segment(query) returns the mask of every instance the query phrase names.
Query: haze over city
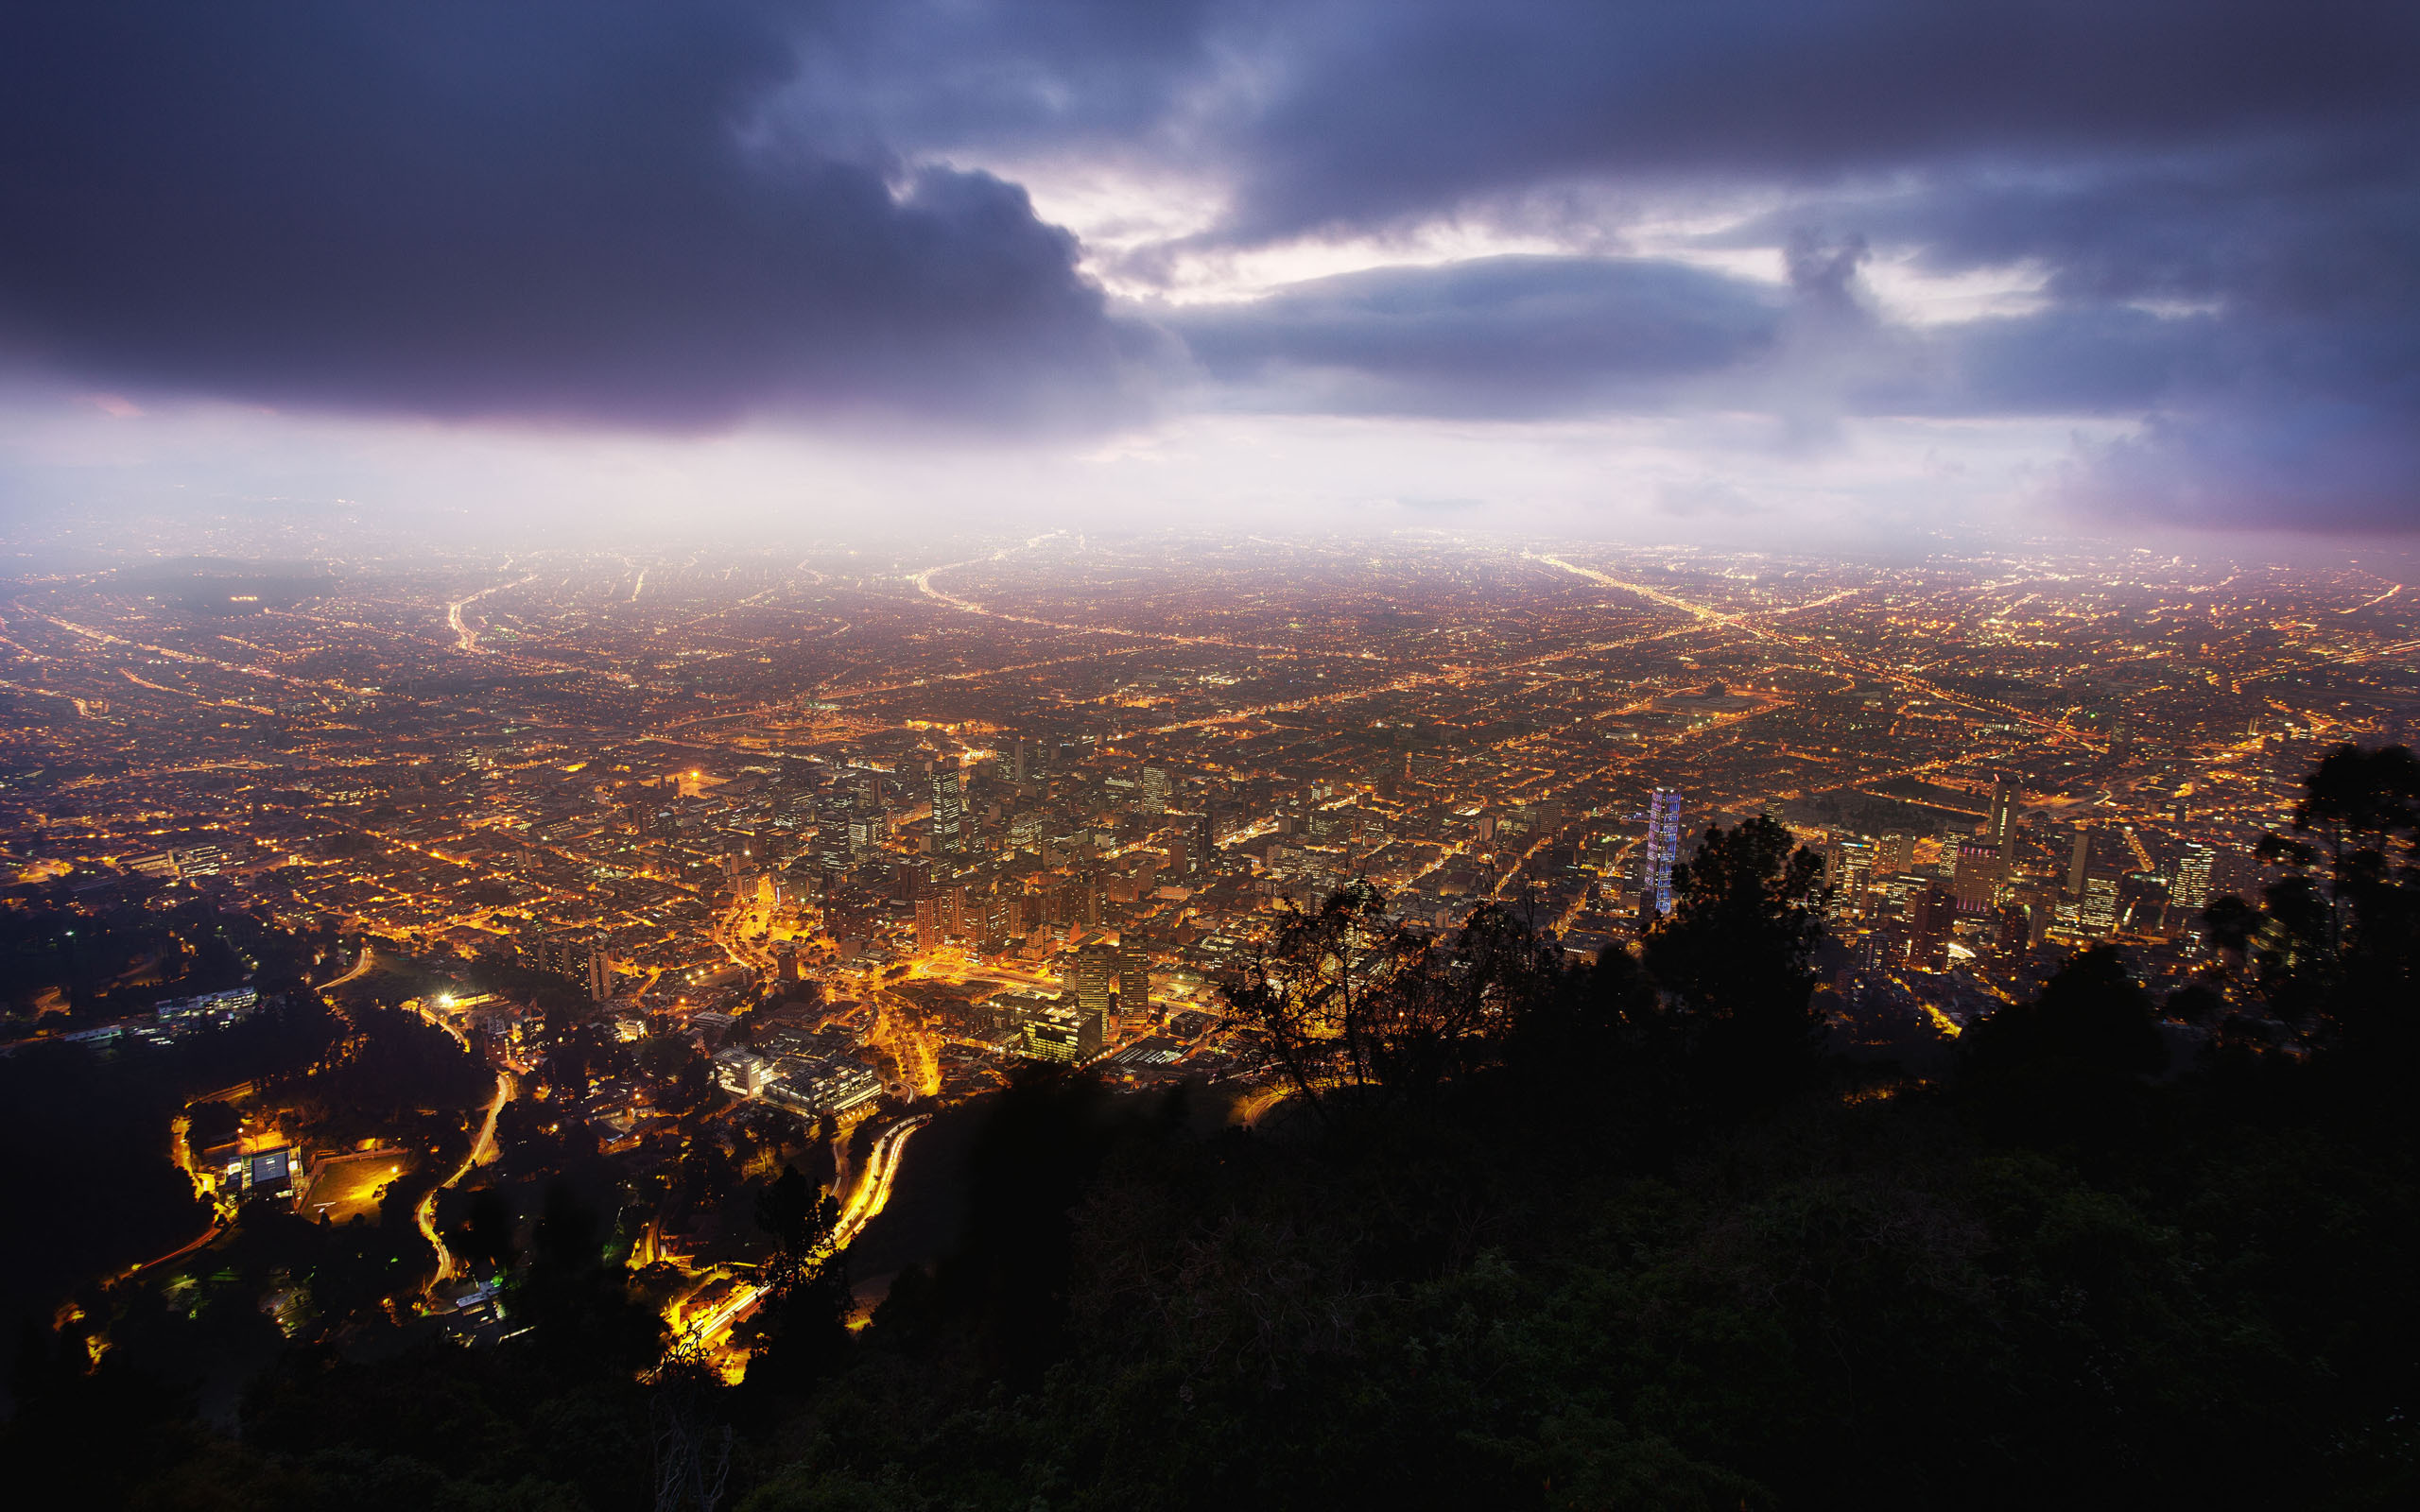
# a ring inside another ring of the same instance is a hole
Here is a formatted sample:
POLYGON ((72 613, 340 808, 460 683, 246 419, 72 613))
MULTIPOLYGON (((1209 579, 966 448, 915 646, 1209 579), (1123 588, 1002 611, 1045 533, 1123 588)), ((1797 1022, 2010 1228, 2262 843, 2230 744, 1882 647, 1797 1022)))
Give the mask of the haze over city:
POLYGON ((2377 3, 1505 3, 441 2, 415 6, 19 5, 0 18, 0 1175, 1 1479, 47 1507, 679 1509, 2403 1506, 2420 1492, 2420 1315, 2404 1275, 2420 1234, 2420 19, 2377 3))

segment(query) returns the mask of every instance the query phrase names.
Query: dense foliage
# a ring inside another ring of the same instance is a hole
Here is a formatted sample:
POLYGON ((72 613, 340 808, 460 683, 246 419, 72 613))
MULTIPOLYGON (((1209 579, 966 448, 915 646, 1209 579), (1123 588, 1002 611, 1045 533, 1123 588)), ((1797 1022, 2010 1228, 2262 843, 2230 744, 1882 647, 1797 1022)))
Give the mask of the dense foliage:
POLYGON ((1442 942, 1399 934, 1367 887, 1285 920, 1233 994, 1292 1094, 1252 1126, 1230 1125, 1202 1090, 1120 1099, 1080 1074, 1037 1073, 995 1099, 967 1161, 965 1219, 947 1255, 900 1275, 865 1330, 846 1335, 815 1183, 786 1175, 752 1200, 785 1284, 745 1385, 715 1389, 669 1362, 574 1203, 548 1209, 520 1279, 533 1332, 495 1350, 280 1357, 255 1383, 229 1435, 183 1417, 186 1382, 26 1350, 13 1441, 94 1446, 88 1505, 599 1508, 732 1504, 751 1509, 1330 1506, 2410 1505, 2419 1491, 2420 1332, 2405 1274, 2420 1232, 2411 1097, 2420 792, 2409 756, 2349 753, 2318 768, 2265 897, 2211 910, 2219 958, 2204 981, 2156 1003, 2112 948, 2080 953, 2043 992, 1968 1033, 1953 1077, 1927 1081, 1827 1058, 1811 998, 1820 894, 1811 862, 1769 820, 1708 833, 1644 951, 1569 970, 1517 919, 1491 909, 1442 942), (101 1424, 145 1428, 143 1454, 103 1463, 101 1424))

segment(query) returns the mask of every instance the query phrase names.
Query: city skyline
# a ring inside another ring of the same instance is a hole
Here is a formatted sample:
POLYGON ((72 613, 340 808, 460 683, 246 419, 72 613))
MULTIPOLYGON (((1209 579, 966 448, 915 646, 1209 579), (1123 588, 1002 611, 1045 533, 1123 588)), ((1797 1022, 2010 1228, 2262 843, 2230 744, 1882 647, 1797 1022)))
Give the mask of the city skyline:
POLYGON ((39 1507, 700 1512, 1958 1507, 2420 1505, 2420 10, 2362 0, 1306 0, 34 1, 0 9, 0 1474, 39 1507))

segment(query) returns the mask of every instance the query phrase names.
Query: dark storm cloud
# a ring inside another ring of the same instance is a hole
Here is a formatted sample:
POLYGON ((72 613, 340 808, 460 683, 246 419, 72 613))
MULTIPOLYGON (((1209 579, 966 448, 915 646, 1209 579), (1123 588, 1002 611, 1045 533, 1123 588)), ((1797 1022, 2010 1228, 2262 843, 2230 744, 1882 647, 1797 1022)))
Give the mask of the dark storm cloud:
MULTIPOLYGON (((1062 25, 1027 31, 988 19, 927 88, 894 78, 857 104, 891 139, 944 147, 990 133, 1028 146, 1048 139, 1225 173, 1233 206, 1195 245, 1220 246, 1461 217, 1621 216, 1659 197, 1761 193, 1784 201, 1770 223, 1738 233, 1769 248, 1804 224, 1888 246, 1935 273, 2033 262, 2045 273, 2045 309, 1948 331, 1888 332, 1838 302, 1829 320, 1803 266, 1795 316, 1773 352, 1699 349, 1665 374, 1691 387, 1652 394, 1653 367, 1626 361, 1620 330, 1694 327, 1694 289, 1669 311, 1588 309, 1559 341, 1521 296, 1456 303, 1451 271, 1293 291, 1244 311, 1181 321, 1210 368, 1305 404, 1444 414, 1563 413, 1595 404, 1757 396, 1786 413, 2107 414, 2145 420, 2139 440, 2095 455, 2074 472, 2075 495, 2099 509, 2314 525, 2420 524, 2400 476, 2420 476, 2420 9, 2362 0, 2128 0, 1962 7, 1930 0, 1703 0, 1693 6, 1306 0, 1305 4, 1174 7, 1146 32, 1070 48, 1062 25), (1101 81, 1115 76, 1167 89, 1166 109, 1101 81), (1412 288, 1434 289, 1442 306, 1417 309, 1412 288)), ((1854 295, 1853 257, 1824 270, 1844 301, 1854 295)))
POLYGON ((1098 291, 1075 275, 1073 239, 1036 219, 1022 189, 983 174, 835 156, 752 127, 760 101, 795 73, 794 39, 760 7, 581 4, 72 6, 13 8, 0 26, 0 337, 17 352, 97 382, 192 388, 279 402, 675 425, 719 422, 764 404, 905 408, 979 421, 1050 419, 1058 409, 1112 410, 1134 337, 1107 318, 1098 291))
POLYGON ((2410 119, 2420 56, 2420 10, 2369 0, 2056 0, 1969 7, 1928 0, 1698 0, 1688 5, 1569 0, 1199 0, 1147 6, 1110 0, 908 0, 891 5, 802 9, 816 88, 797 108, 825 134, 862 130, 888 144, 946 151, 999 146, 1132 147, 1229 168, 1239 195, 1220 239, 1285 234, 1322 226, 1380 224, 1549 183, 1608 177, 1809 184, 1939 164, 2105 161, 2281 133, 2364 134, 2410 119))
POLYGON ((1925 0, 904 0, 889 5, 721 1, 596 4, 14 6, 0 32, 0 354, 115 383, 375 409, 696 425, 757 412, 908 411, 978 421, 1115 421, 1168 378, 1162 335, 1187 345, 1216 404, 1478 418, 1705 407, 1772 412, 1800 445, 1856 415, 2078 415, 2140 421, 2137 439, 2079 456, 2069 496, 2102 513, 2388 529, 2420 524, 2404 479, 2420 475, 2420 9, 2360 0, 2045 0, 1990 7, 1925 0), (1147 281, 1187 252, 1459 221, 1559 233, 1601 254, 1385 270, 1294 286, 1242 307, 1115 314, 1077 270, 1079 248, 983 163, 1070 166, 1213 186, 1226 208, 1199 234, 1122 259, 1121 276, 1147 281), (2034 312, 1947 325, 1893 327, 1867 286, 1886 261, 1942 275, 2030 264, 2044 281, 2034 312), (1680 212, 1753 202, 1772 213, 1706 238, 1774 252, 1770 284, 1631 255, 1623 241, 1680 212))
POLYGON ((1289 34, 1267 107, 1250 118, 1245 226, 1272 229, 1376 220, 1564 178, 1613 174, 1802 182, 1971 159, 2101 157, 2284 128, 2361 129, 2408 114, 2420 50, 2420 12, 2370 0, 2066 0, 2009 5, 1945 5, 1936 0, 1698 0, 1690 5, 1494 4, 1393 2, 1314 7, 1289 34))
POLYGON ((1912 247, 1937 271, 2029 262, 2046 270, 2048 308, 2026 320, 1977 322, 1944 335, 1956 346, 1961 402, 1976 407, 2144 415, 2138 438, 2089 454, 2069 475, 2069 499, 2099 513, 2135 514, 2161 522, 2374 530, 2420 526, 2420 180, 2404 131, 2378 138, 2286 133, 2254 144, 2083 165, 2061 173, 1979 174, 1844 213, 1912 247))
POLYGON ((1167 318, 1209 374, 1277 404, 1352 411, 1519 418, 1621 404, 1661 406, 1680 382, 1737 366, 1772 345, 1782 302, 1767 288, 1687 267, 1637 260, 1505 256, 1434 267, 1384 269, 1298 284, 1249 305, 1196 307, 1167 318))

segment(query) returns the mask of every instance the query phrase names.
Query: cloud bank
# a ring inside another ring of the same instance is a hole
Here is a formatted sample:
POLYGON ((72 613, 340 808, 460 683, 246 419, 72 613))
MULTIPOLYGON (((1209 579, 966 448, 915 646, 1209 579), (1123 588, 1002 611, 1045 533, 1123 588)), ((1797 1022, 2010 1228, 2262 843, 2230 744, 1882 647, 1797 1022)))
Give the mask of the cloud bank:
MULTIPOLYGON (((771 423, 1007 435, 1129 434, 1190 414, 1521 425, 1666 417, 1787 455, 1809 455, 1868 427, 2072 420, 2094 432, 2043 472, 2061 506, 2085 518, 2237 528, 2411 531, 2420 516, 2420 11, 2338 0, 2108 0, 1979 9, 1895 0, 1712 0, 1689 7, 1417 0, 819 4, 435 3, 413 6, 29 4, 0 21, 0 362, 71 386, 373 415, 670 432, 771 423)), ((1660 481, 1663 513, 1694 519, 1762 510, 1711 456, 1698 478, 1660 481)))

